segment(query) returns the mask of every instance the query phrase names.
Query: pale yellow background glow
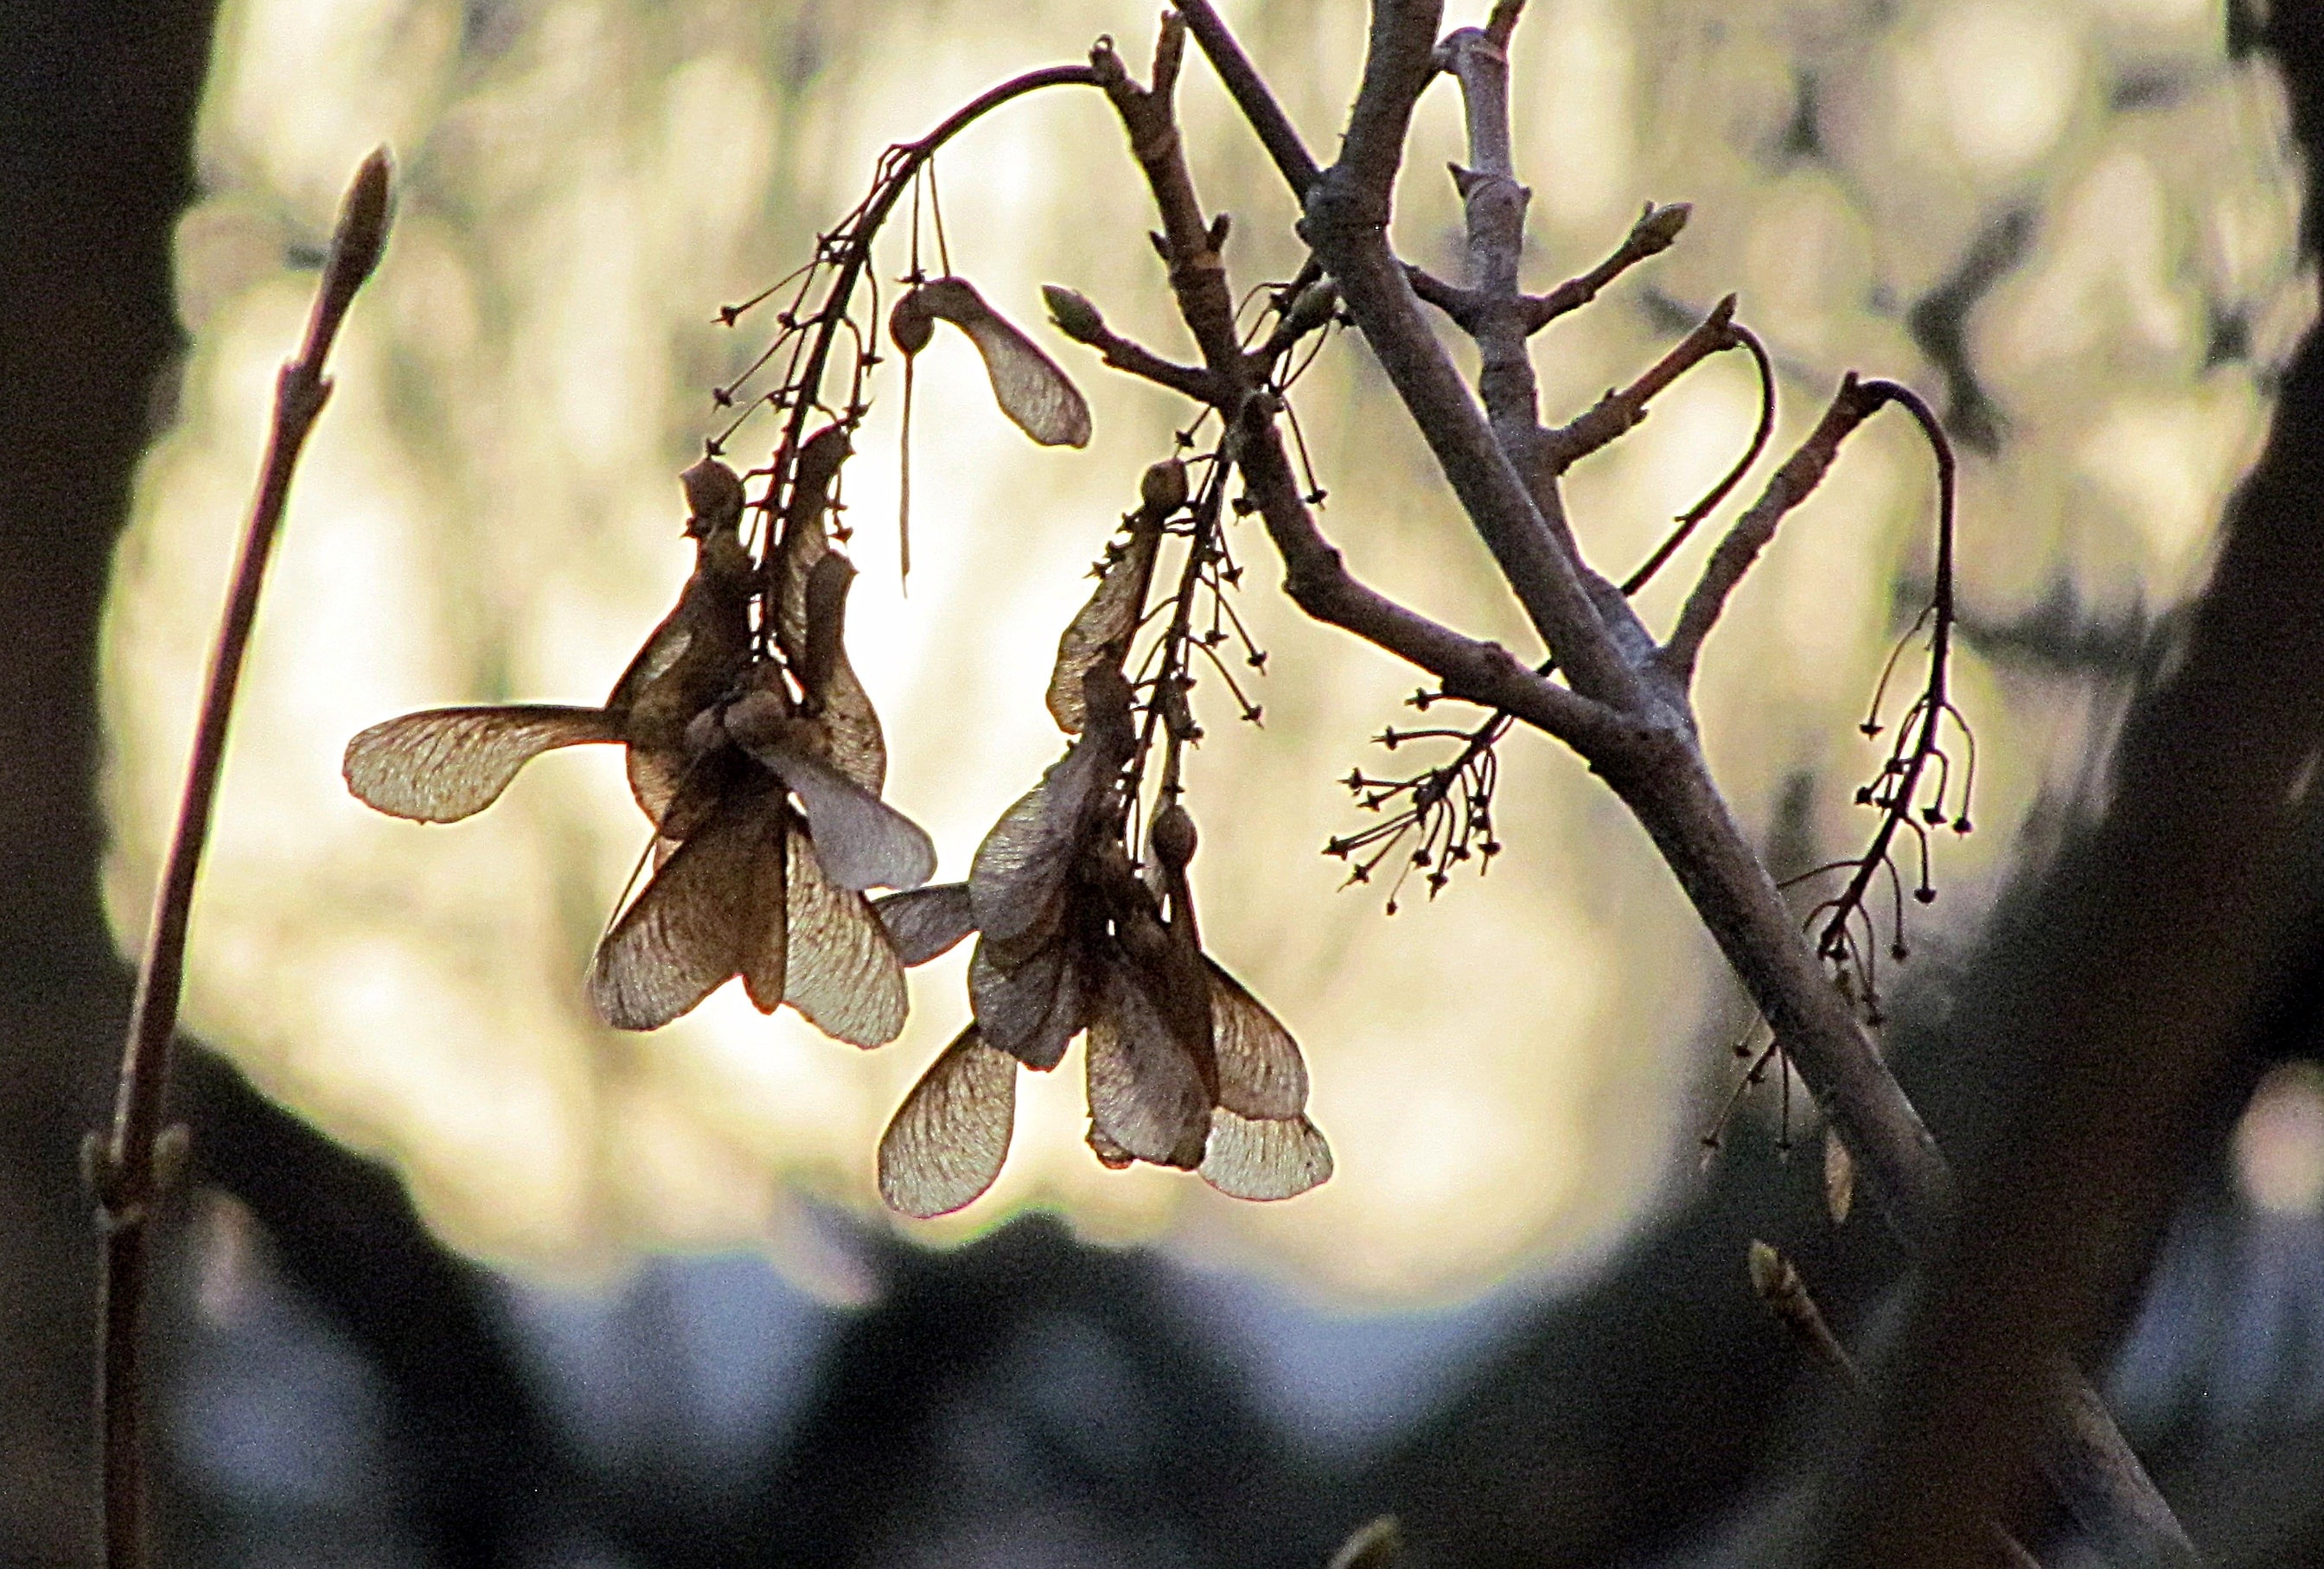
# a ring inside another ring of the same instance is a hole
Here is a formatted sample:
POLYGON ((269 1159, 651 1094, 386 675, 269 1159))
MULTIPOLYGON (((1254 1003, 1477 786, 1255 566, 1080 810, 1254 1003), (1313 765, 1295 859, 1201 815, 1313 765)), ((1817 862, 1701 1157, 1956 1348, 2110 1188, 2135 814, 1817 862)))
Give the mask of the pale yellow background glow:
MULTIPOLYGON (((763 340, 713 326, 713 311, 781 274, 862 189, 877 153, 992 80, 1114 34, 1142 62, 1154 8, 1116 0, 1007 6, 229 0, 199 134, 203 198, 180 232, 180 306, 192 341, 178 423, 148 457, 107 612, 111 911, 124 947, 140 937, 275 366, 297 337, 311 279, 285 257, 319 239, 346 172, 382 139, 401 159, 402 209, 387 260, 351 318, 261 620, 193 937, 188 1025, 331 1134, 393 1161, 445 1236, 493 1260, 582 1271, 649 1248, 756 1242, 804 1260, 799 1193, 873 1213, 872 1149, 903 1091, 965 1018, 961 953, 917 974, 906 1039, 863 1054, 724 992, 666 1032, 623 1038, 591 1020, 580 977, 641 836, 612 752, 552 756, 473 822, 428 829, 367 812, 337 777, 346 737, 405 709, 469 700, 597 701, 677 590, 689 562, 676 476, 713 422, 706 392, 763 340)), ((2200 582, 2218 508, 2264 431, 2264 379, 2305 324, 2279 88, 2221 54, 2221 18, 2200 3, 1912 3, 1876 25, 1859 6, 1535 2, 1516 47, 1520 156, 1535 185, 1533 286, 1590 265, 1648 198, 1696 204, 1680 247, 1538 341, 1548 412, 1565 419, 1670 341, 1636 305, 1646 285, 1696 311, 1731 289, 1784 367, 1784 436, 1796 438, 1847 367, 1940 387, 1901 320, 2007 201, 2034 215, 2030 254, 1969 318, 1973 360, 2010 426, 1997 458, 1965 454, 1961 540, 1968 605, 1988 622, 2023 614, 2063 583, 2097 614, 2167 606, 2200 582), (1801 73, 1815 76, 1825 159, 1782 154, 1801 73), (2247 322, 2252 355, 2206 367, 2212 300, 2247 322), (2170 90, 2137 109, 2111 107, 2108 85, 2143 72, 2170 90)), ((1153 1168, 1107 1173, 1083 1145, 1078 1064, 1024 1080, 1014 1151, 995 1193, 925 1235, 963 1237, 1027 1204, 1056 1204, 1100 1238, 1161 1237, 1370 1298, 1446 1296, 1614 1234, 1675 1169, 1738 1008, 1670 880, 1610 798, 1568 759, 1524 734, 1505 748, 1499 863, 1389 921, 1315 849, 1362 820, 1336 785, 1417 682, 1413 673, 1288 612, 1255 526, 1243 608, 1272 655, 1259 732, 1214 699, 1192 777, 1206 937, 1305 1046, 1338 1176, 1290 1204, 1242 1205, 1153 1168)), ((1038 282, 1082 288, 1118 327, 1182 356, 1120 130, 1093 93, 1020 104, 970 134, 940 165, 954 265, 1050 345, 1091 397, 1098 436, 1084 454, 1034 450, 993 411, 973 355, 949 337, 920 366, 910 596, 894 573, 896 386, 885 386, 845 491, 859 538, 851 647, 889 728, 892 799, 936 835, 948 876, 1061 745, 1040 704, 1049 658, 1093 558, 1182 411, 1039 327, 1038 282)), ((1892 636, 1892 584, 1927 572, 1930 463, 1901 422, 1868 430, 1738 595, 1708 653, 1702 704, 1712 757, 1753 823, 1798 771, 1821 774, 1812 829, 1834 855, 1867 831, 1847 796, 1875 761, 1851 728, 1892 636)), ((1473 631, 1530 645, 1354 338, 1304 384, 1297 406, 1332 497, 1323 521, 1364 576, 1473 631)), ((2081 778, 2105 725, 2076 688, 1996 673, 1969 656, 1958 683, 1981 742, 1978 835, 1944 845, 1923 939, 1965 933, 2006 871, 2039 793, 2081 778)), ((1731 355, 1680 387, 1634 437, 1572 476, 1572 512, 1597 562, 1618 575, 1733 458, 1754 412, 1748 368, 1731 355)), ((1198 179, 1237 222, 1228 257, 1245 285, 1296 266, 1286 198, 1198 63, 1183 91, 1198 179)), ((1228 5, 1324 156, 1361 60, 1361 6, 1228 5)), ((1445 159, 1461 156, 1456 101, 1438 88, 1416 125, 1397 243, 1443 271, 1459 265, 1445 159)), ((1698 553, 1645 597, 1665 622, 1698 553)))

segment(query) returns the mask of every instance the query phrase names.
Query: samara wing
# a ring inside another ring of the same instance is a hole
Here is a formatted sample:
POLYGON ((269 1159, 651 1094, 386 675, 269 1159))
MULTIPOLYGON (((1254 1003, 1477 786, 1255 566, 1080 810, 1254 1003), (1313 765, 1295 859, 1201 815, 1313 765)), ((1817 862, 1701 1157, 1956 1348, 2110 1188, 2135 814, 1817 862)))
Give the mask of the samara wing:
POLYGON ((1042 1072, 1055 1068, 1071 1040, 1088 1022, 1093 1000, 1092 978, 1065 940, 1040 943, 1018 964, 1003 965, 998 953, 1007 946, 986 937, 980 940, 971 958, 968 984, 972 1008, 987 1044, 1042 1072))
POLYGON ((827 1035, 865 1048, 887 1044, 901 1032, 908 1006, 903 965, 885 929, 862 893, 837 887, 825 876, 819 860, 807 845, 794 843, 787 858, 788 950, 786 1000, 827 1035))
POLYGON ((1296 1041, 1275 1016, 1213 961, 1204 960, 1210 984, 1213 1041, 1218 1066, 1218 1104, 1246 1118, 1277 1119, 1296 1117, 1305 1111, 1308 1090, 1308 1075, 1296 1041))
POLYGON ((1211 1102, 1194 1066, 1159 1014, 1124 970, 1110 967, 1086 1036, 1087 1087, 1093 1146, 1103 1156, 1111 1153, 1190 1170, 1202 1165, 1212 1119, 1211 1102))
POLYGON ((984 361, 995 398, 1003 413, 1039 445, 1085 447, 1093 429, 1088 405, 1071 380, 1028 337, 994 309, 965 278, 948 277, 931 281, 914 291, 906 302, 921 316, 952 322, 971 338, 984 361))
POLYGON ((366 728, 348 743, 342 770, 351 793, 383 813, 425 822, 453 822, 478 812, 496 799, 525 763, 547 750, 581 743, 618 742, 623 737, 619 718, 604 709, 539 705, 512 705, 444 708, 410 714, 366 728))
POLYGON ((973 916, 965 882, 951 882, 889 894, 873 900, 872 907, 895 946, 901 962, 908 967, 927 963, 946 952, 974 931, 973 916))
POLYGON ((1084 684, 1086 673, 1100 659, 1111 658, 1117 662, 1134 629, 1162 533, 1162 519, 1142 511, 1132 517, 1130 540, 1112 553, 1103 568, 1097 588, 1062 634, 1046 697, 1047 706, 1062 731, 1076 735, 1084 728, 1085 711, 1084 684))
POLYGON ((977 1027, 971 1024, 932 1064, 896 1112, 879 1144, 879 1189, 888 1205, 902 1214, 927 1218, 961 1208, 990 1188, 1003 1166, 1012 1134, 1018 1062, 982 1042, 977 1027))
POLYGON ((1212 1186, 1234 1197, 1264 1201, 1292 1197, 1322 1183, 1333 1174, 1333 1158, 1325 1139, 1305 1114, 1286 1119, 1248 1119, 1222 1107, 1213 1111, 1207 1147, 1196 1172, 1212 1186))
POLYGON ((775 804, 762 797, 733 804, 713 817, 671 855, 599 945, 591 967, 588 990, 600 1018, 616 1029, 655 1029, 685 1014, 742 966, 746 939, 752 927, 756 871, 770 834, 781 832, 775 804))
POLYGON ((924 884, 936 870, 936 848, 925 831, 834 766, 800 745, 793 734, 759 734, 730 723, 729 728, 749 753, 773 772, 797 796, 806 814, 810 836, 825 873, 840 888, 855 891, 878 886, 908 889, 924 884))

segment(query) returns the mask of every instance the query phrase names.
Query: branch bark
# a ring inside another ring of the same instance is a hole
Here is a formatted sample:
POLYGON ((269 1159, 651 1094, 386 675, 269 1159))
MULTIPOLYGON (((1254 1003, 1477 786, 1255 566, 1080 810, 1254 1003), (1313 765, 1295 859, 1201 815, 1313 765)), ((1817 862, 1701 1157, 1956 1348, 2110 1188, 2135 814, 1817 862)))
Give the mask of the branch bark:
POLYGON ((102 1235, 97 1303, 97 1383, 106 1564, 115 1569, 135 1569, 147 1562, 145 1444, 142 1404, 142 1324, 154 1211, 169 1183, 156 1148, 180 1000, 190 909, 221 772, 231 711, 265 575, 299 457, 332 389, 322 369, 347 309, 383 249, 392 211, 391 162, 383 147, 361 164, 345 196, 301 348, 280 373, 270 441, 212 657, 184 789, 142 962, 121 1070, 111 1139, 100 1149, 92 1134, 88 1159, 102 1235))
MULTIPOLYGON (((1600 594, 1564 528, 1551 475, 1529 485, 1524 460, 1551 444, 1535 428, 1524 300, 1510 324, 1498 311, 1515 292, 1512 218, 1521 244, 1523 194, 1508 165, 1506 123, 1506 5, 1487 32, 1458 33, 1437 53, 1435 0, 1375 0, 1365 73, 1336 164, 1293 189, 1305 199, 1304 235, 1323 264, 1472 522, 1577 692, 1624 721, 1605 733, 1612 745, 1578 747, 1638 819, 1866 1176, 1895 1228, 1923 1260, 1942 1255, 1952 1243, 1957 1202, 1952 1177, 1936 1145, 1848 1002, 1831 982, 1711 778, 1698 744, 1683 681, 1722 605, 1783 514, 1819 477, 1845 431, 1862 419, 1852 377, 1824 423, 1729 537, 1682 617, 1672 651, 1655 651, 1612 585, 1600 594), (1437 63, 1454 69, 1467 91, 1475 170, 1461 173, 1471 219, 1472 286, 1457 291, 1428 279, 1431 292, 1477 337, 1485 362, 1480 411, 1421 317, 1414 276, 1391 255, 1385 234, 1412 106, 1437 63), (1517 355, 1502 341, 1505 325, 1517 332, 1517 355)), ((2185 1562, 2191 1549, 2134 1455, 2075 1375, 2069 1380, 2081 1419, 2052 1427, 2060 1470, 2105 1477, 2133 1538, 2159 1562, 2185 1562)), ((1268 521, 1296 578, 1303 558, 1343 573, 1333 552, 1290 516, 1268 521)), ((1272 104, 1245 76, 1228 87, 1256 125, 1272 104)), ((1203 38, 1213 58, 1240 59, 1231 42, 1203 38)), ((1366 605, 1364 618, 1385 628, 1388 610, 1366 605)), ((1310 591, 1317 605, 1333 608, 1332 595, 1310 591)), ((1572 293, 1595 292, 1595 276, 1572 293)))

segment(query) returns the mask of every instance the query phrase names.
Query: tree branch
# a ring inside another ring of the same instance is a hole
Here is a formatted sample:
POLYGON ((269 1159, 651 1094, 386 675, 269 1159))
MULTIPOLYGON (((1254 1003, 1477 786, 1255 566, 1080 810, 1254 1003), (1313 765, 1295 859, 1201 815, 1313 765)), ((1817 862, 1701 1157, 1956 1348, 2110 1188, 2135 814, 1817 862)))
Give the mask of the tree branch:
POLYGON ((1659 655, 1662 663, 1683 686, 1691 684, 1702 644, 1718 620, 1729 597, 1773 538, 1782 518, 1811 494, 1829 470, 1843 440, 1880 406, 1881 397, 1868 392, 1850 372, 1816 428, 1771 478, 1758 501, 1738 519, 1714 553, 1684 605, 1674 632, 1659 655))
POLYGON ((1525 320, 1528 335, 1536 332, 1559 317, 1591 301, 1603 288, 1630 267, 1671 247, 1691 215, 1691 204, 1682 203, 1659 206, 1650 202, 1615 252, 1585 274, 1566 281, 1545 295, 1527 297, 1525 320))
POLYGON ((1375 5, 1370 55, 1339 162, 1318 178, 1307 201, 1305 236, 1339 284, 1347 306, 1536 630, 1580 692, 1639 714, 1649 706, 1644 687, 1609 635, 1583 585, 1579 562, 1563 544, 1422 316, 1412 286, 1387 245, 1385 226, 1404 134, 1416 94, 1428 78, 1438 7, 1430 0, 1381 0, 1375 5))
POLYGON ((1239 425, 1239 462, 1268 533, 1285 564, 1285 591, 1304 612, 1317 620, 1341 628, 1437 676, 1448 696, 1499 708, 1566 743, 1587 759, 1610 754, 1631 740, 1631 730, 1614 711, 1528 669, 1498 643, 1470 639, 1395 603, 1356 579, 1313 519, 1284 452, 1271 400, 1258 395, 1246 401, 1239 425))
POLYGON ((1705 319, 1625 390, 1609 392, 1592 408, 1568 424, 1544 433, 1541 444, 1551 468, 1560 472, 1628 433, 1645 419, 1650 401, 1702 361, 1745 342, 1731 322, 1737 297, 1730 293, 1715 305, 1705 319))
POLYGON ((392 216, 392 162, 383 146, 362 162, 345 195, 301 348, 279 374, 269 445, 213 653, 183 791, 138 978, 109 1143, 87 1147, 102 1234, 97 1304, 97 1393, 105 1521, 105 1563, 114 1569, 134 1569, 147 1562, 145 1448, 142 1405, 142 1324, 154 1208, 167 1184, 156 1150, 181 990, 189 914, 222 768, 231 712, 267 568, 300 454, 332 390, 322 370, 348 307, 379 260, 392 216))
POLYGON ((1208 0, 1180 0, 1175 7, 1293 192, 1301 201, 1318 176, 1320 170, 1282 108, 1208 0))

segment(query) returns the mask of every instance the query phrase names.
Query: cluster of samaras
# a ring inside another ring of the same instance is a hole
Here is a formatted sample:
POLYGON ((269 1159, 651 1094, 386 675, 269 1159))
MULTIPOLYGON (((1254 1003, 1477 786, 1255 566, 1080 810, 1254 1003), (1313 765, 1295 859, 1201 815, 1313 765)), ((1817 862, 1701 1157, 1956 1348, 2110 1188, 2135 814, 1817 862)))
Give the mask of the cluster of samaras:
POLYGON ((371 727, 349 743, 344 770, 352 792, 379 811, 426 822, 453 822, 483 809, 541 752, 587 742, 623 745, 632 792, 652 828, 652 877, 599 942, 587 983, 595 1010, 611 1027, 647 1031, 673 1021, 735 976, 761 1012, 788 1004, 828 1035, 866 1048, 895 1040, 908 1011, 904 971, 977 934, 968 983, 974 1020, 934 1062, 895 1115, 879 1149, 881 1193, 900 1212, 928 1216, 965 1205, 997 1177, 1011 1138, 1017 1067, 1056 1068, 1074 1036, 1085 1036, 1091 1147, 1108 1166, 1140 1161, 1196 1170, 1216 1188, 1245 1198, 1286 1198, 1329 1176, 1329 1148, 1305 1115, 1306 1071, 1281 1023, 1201 950, 1186 874, 1194 826, 1175 799, 1156 812, 1141 866, 1128 837, 1137 796, 1132 686, 1121 670, 1154 544, 1186 485, 1149 483, 1132 534, 1063 639, 1049 706, 1074 740, 1063 759, 992 827, 965 882, 927 886, 937 857, 927 834, 881 799, 886 754, 878 719, 844 653, 844 613, 853 568, 831 541, 832 489, 850 447, 836 425, 807 438, 791 464, 788 497, 756 556, 742 540, 751 502, 733 471, 708 457, 683 475, 698 558, 681 596, 598 707, 516 705, 424 710, 371 727))

